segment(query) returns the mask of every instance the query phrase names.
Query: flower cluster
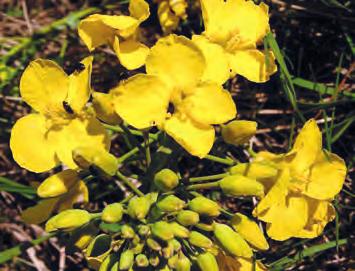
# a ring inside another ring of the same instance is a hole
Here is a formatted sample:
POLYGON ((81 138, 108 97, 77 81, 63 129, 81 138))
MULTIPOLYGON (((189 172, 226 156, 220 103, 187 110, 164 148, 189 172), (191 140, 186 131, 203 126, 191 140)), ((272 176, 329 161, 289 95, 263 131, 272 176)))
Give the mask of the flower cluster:
POLYGON ((277 69, 273 53, 262 48, 262 42, 269 29, 268 7, 262 3, 258 5, 250 0, 201 0, 200 4, 205 31, 190 38, 172 33, 187 16, 188 2, 184 0, 156 0, 159 21, 164 34, 152 47, 145 46, 139 27, 150 15, 149 5, 143 0, 130 0, 129 15, 112 15, 92 14, 78 24, 78 35, 92 54, 76 65, 69 75, 53 61, 38 59, 31 62, 21 77, 20 90, 23 100, 36 111, 19 119, 12 129, 10 144, 14 159, 22 167, 37 173, 45 172, 62 165, 63 170, 45 179, 36 190, 41 201, 21 214, 26 223, 45 223, 46 231, 70 233, 67 251, 82 250, 91 267, 97 270, 133 270, 137 269, 187 271, 196 266, 201 270, 267 270, 259 261, 253 262, 253 252, 269 249, 268 243, 259 225, 245 214, 230 212, 209 197, 209 193, 199 194, 197 190, 216 190, 229 197, 254 197, 259 201, 253 212, 254 217, 265 222, 268 236, 276 240, 285 240, 293 237, 312 238, 320 235, 327 223, 334 219, 335 211, 331 201, 341 190, 346 174, 346 165, 340 157, 322 149, 322 135, 314 119, 310 119, 303 127, 290 151, 285 154, 275 154, 265 151, 254 154, 249 164, 214 157, 215 161, 223 160, 228 167, 225 172, 217 175, 189 178, 180 175, 177 161, 183 154, 212 159, 209 154, 219 133, 226 144, 244 146, 258 130, 254 121, 236 120, 237 112, 234 98, 224 86, 228 80, 238 75, 257 83, 266 82, 277 69), (121 81, 107 93, 93 91, 91 87, 91 73, 95 49, 105 44, 117 55, 119 63, 128 70, 136 70, 133 76, 121 81), (73 207, 80 202, 85 208, 89 201, 89 190, 87 184, 92 180, 118 180, 132 190, 132 194, 120 202, 112 202, 96 213, 73 207), (128 139, 140 135, 145 142, 134 141, 135 145, 127 154, 119 158, 110 153, 110 134, 109 130, 124 132, 128 139), (135 176, 139 181, 137 185, 119 171, 127 158, 144 151, 147 158, 141 162, 146 172, 135 176), (156 147, 154 155, 149 152, 149 143, 156 147))

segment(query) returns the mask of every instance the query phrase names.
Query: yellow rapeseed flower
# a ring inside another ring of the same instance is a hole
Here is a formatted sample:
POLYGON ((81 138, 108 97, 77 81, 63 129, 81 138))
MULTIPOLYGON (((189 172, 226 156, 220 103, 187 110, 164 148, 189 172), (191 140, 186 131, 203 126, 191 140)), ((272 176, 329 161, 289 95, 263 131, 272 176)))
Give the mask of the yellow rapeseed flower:
POLYGON ((108 148, 110 143, 105 130, 99 121, 91 114, 85 111, 85 106, 89 98, 91 90, 90 85, 90 80, 92 65, 92 56, 86 58, 81 62, 83 69, 76 70, 69 76, 54 62, 49 60, 39 59, 32 61, 25 70, 21 78, 20 85, 20 92, 23 100, 31 106, 38 113, 32 113, 21 118, 16 122, 11 132, 10 145, 15 161, 22 167, 34 172, 44 172, 56 166, 61 162, 71 168, 77 168, 72 158, 72 150, 86 144, 90 145, 94 145, 101 148, 108 148))
POLYGON ((79 36, 88 48, 90 52, 99 46, 107 44, 110 45, 115 52, 121 64, 125 67, 130 70, 138 68, 143 65, 144 65, 146 57, 149 52, 149 48, 140 42, 138 41, 139 31, 139 25, 148 18, 150 14, 149 9, 149 5, 143 0, 131 0, 129 6, 130 15, 109 15, 93 14, 84 19, 79 23, 78 30, 79 36))
POLYGON ((51 176, 44 181, 37 189, 37 194, 44 199, 39 201, 36 205, 28 208, 22 212, 21 216, 24 221, 29 224, 39 224, 45 221, 55 212, 60 212, 64 210, 71 209, 75 203, 88 203, 88 189, 86 185, 79 177, 76 171, 68 169, 51 176))
POLYGON ((262 199, 254 210, 253 214, 263 221, 267 222, 267 232, 270 237, 277 240, 284 240, 291 237, 312 238, 320 235, 326 224, 334 219, 335 215, 335 211, 331 201, 340 191, 344 182, 346 174, 346 166, 344 161, 337 155, 326 151, 322 149, 322 135, 315 121, 311 119, 304 126, 296 139, 293 147, 291 151, 285 154, 277 155, 267 152, 262 152, 257 155, 255 163, 261 162, 277 168, 279 173, 273 177, 263 178, 259 178, 266 188, 266 196, 262 199))
POLYGON ((157 11, 161 27, 164 33, 170 33, 173 31, 178 27, 180 20, 184 20, 187 18, 186 9, 188 5, 186 0, 156 0, 154 1, 158 3, 158 11, 157 11))
POLYGON ((256 48, 261 43, 266 34, 270 31, 269 26, 268 6, 263 3, 256 5, 252 0, 201 0, 202 13, 205 29, 202 35, 196 35, 191 38, 205 55, 210 72, 215 74, 216 80, 223 83, 230 77, 234 77, 237 74, 241 75, 254 82, 264 82, 268 80, 270 75, 276 72, 277 68, 274 62, 274 57, 271 52, 265 53, 256 48))
POLYGON ((215 131, 212 125, 224 123, 236 117, 236 107, 229 92, 224 89, 218 84, 208 80, 203 76, 206 68, 205 57, 192 41, 182 36, 170 35, 159 40, 156 45, 151 48, 151 52, 147 58, 146 65, 147 74, 141 74, 135 75, 113 89, 115 108, 120 117, 135 128, 142 129, 156 125, 165 131, 189 152, 193 155, 200 157, 207 155, 213 144, 215 136, 215 131))

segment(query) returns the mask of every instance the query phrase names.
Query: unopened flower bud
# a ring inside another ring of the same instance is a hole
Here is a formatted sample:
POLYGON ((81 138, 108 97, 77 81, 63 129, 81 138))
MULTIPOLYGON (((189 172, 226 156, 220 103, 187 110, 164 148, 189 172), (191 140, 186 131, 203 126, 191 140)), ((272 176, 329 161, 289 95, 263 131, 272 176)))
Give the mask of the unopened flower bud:
POLYGON ((157 202, 157 206, 161 211, 166 212, 173 212, 178 211, 184 208, 185 204, 185 202, 174 195, 170 195, 157 202))
POLYGON ((50 232, 58 230, 62 230, 69 231, 82 226, 89 222, 91 218, 91 215, 86 210, 74 209, 70 209, 64 211, 60 213, 48 220, 45 226, 45 231, 50 232))
POLYGON ((167 242, 170 243, 171 243, 174 249, 174 252, 179 252, 181 250, 181 246, 180 242, 176 239, 172 239, 167 242))
POLYGON ((216 224, 212 223, 209 224, 205 223, 199 223, 195 225, 195 227, 201 230, 209 232, 214 230, 214 225, 216 224))
POLYGON ((134 260, 134 254, 132 250, 126 250, 121 254, 119 264, 119 270, 128 270, 133 266, 134 260))
POLYGON ((232 174, 240 174, 253 179, 261 179, 273 177, 277 175, 278 170, 273 166, 272 165, 265 162, 253 162, 249 163, 240 163, 230 168, 229 171, 232 174))
POLYGON ((70 238, 67 243, 66 247, 66 251, 69 253, 73 253, 74 252, 74 248, 77 248, 81 250, 85 249, 93 239, 99 231, 99 228, 94 225, 93 223, 90 223, 86 225, 75 230, 70 237, 70 238))
POLYGON ((176 271, 190 271, 191 267, 191 263, 189 259, 182 253, 180 253, 178 261, 176 263, 175 267, 176 271))
POLYGON ((171 258, 174 254, 174 247, 172 243, 171 242, 167 242, 167 245, 162 249, 162 253, 164 258, 167 259, 171 258))
POLYGON ((255 222, 246 216, 240 213, 236 213, 230 221, 232 227, 250 244, 256 248, 260 250, 266 250, 270 247, 269 246, 262 232, 256 222, 255 222))
POLYGON ((213 242, 207 237, 204 235, 196 231, 191 231, 190 235, 188 239, 188 240, 192 245, 203 248, 207 249, 212 247, 213 246, 213 242))
POLYGON ((92 94, 93 100, 92 102, 97 118, 106 123, 113 125, 121 123, 122 121, 115 111, 114 108, 112 101, 112 96, 109 92, 108 94, 104 93, 97 92, 93 92, 92 94))
POLYGON ((174 255, 168 259, 168 266, 173 269, 175 269, 177 262, 179 258, 178 254, 176 254, 174 255))
POLYGON ((191 200, 188 205, 189 209, 196 212, 201 215, 211 216, 214 217, 219 216, 220 212, 220 208, 218 204, 212 200, 202 196, 198 196, 191 200))
POLYGON ((234 175, 228 176, 219 181, 219 185, 223 192, 224 193, 231 196, 254 196, 263 197, 264 195, 264 186, 259 182, 254 179, 249 178, 242 175, 236 174, 238 175, 234 175))
POLYGON ((230 227, 224 224, 222 224, 216 223, 214 231, 214 234, 216 238, 227 252, 235 256, 245 257, 248 258, 252 257, 253 253, 251 249, 244 239, 230 227))
POLYGON ((121 229, 122 237, 125 239, 133 239, 135 235, 135 233, 132 227, 126 224, 124 224, 121 229))
POLYGON ((149 248, 150 248, 155 251, 160 251, 162 248, 160 244, 155 240, 151 238, 148 238, 146 241, 147 244, 149 248))
POLYGON ((157 221, 159 222, 155 222, 151 227, 152 234, 158 238, 164 241, 167 241, 173 238, 174 237, 173 228, 170 224, 164 221, 157 221))
POLYGON ((38 196, 42 197, 43 198, 51 197, 55 197, 66 193, 80 180, 78 176, 76 171, 69 169, 62 171, 51 176, 44 180, 44 182, 38 187, 37 192, 38 196))
POLYGON ((120 221, 121 221, 123 214, 123 208, 121 204, 119 203, 113 203, 108 205, 104 208, 101 218, 104 222, 109 223, 116 223, 120 221))
POLYGON ((137 266, 140 267, 148 267, 149 265, 149 261, 146 255, 142 254, 140 254, 136 256, 135 261, 137 266))
POLYGON ((138 234, 143 237, 144 237, 150 234, 150 227, 147 225, 139 225, 138 228, 138 234))
POLYGON ((201 271, 219 271, 219 268, 215 257, 212 253, 208 252, 207 252, 200 254, 197 258, 197 263, 201 271))
POLYGON ((113 254, 108 255, 105 259, 100 266, 99 271, 106 271, 117 270, 118 268, 118 264, 116 269, 113 268, 116 263, 118 263, 119 260, 119 255, 115 253, 111 253, 113 254))
POLYGON ((104 149, 102 148, 97 148, 90 146, 91 147, 84 146, 86 147, 80 147, 75 149, 72 153, 74 162, 80 167, 84 169, 88 169, 93 166, 101 170, 105 173, 111 176, 115 175, 118 167, 118 161, 116 157, 104 149))
POLYGON ((141 220, 145 218, 149 211, 150 207, 150 200, 143 196, 142 197, 138 197, 132 198, 129 202, 127 210, 128 214, 131 218, 141 220))
POLYGON ((250 139, 255 135, 257 128, 257 123, 253 121, 240 120, 236 120, 222 126, 222 136, 225 142, 229 144, 236 145, 241 145, 249 142, 250 139))
POLYGON ((189 237, 190 233, 190 231, 188 229, 181 225, 176 222, 172 222, 168 225, 170 226, 173 233, 175 237, 184 238, 185 238, 189 237))
POLYGON ((199 221, 199 214, 193 211, 189 210, 181 210, 177 215, 176 219, 181 225, 185 226, 189 226, 196 225, 199 221))
POLYGON ((158 189, 164 192, 170 191, 176 187, 179 183, 179 179, 176 173, 173 171, 169 169, 163 169, 154 175, 154 182, 158 189))
POLYGON ((157 255, 152 255, 149 257, 149 261, 150 265, 152 265, 154 267, 158 266, 160 262, 159 256, 157 255))

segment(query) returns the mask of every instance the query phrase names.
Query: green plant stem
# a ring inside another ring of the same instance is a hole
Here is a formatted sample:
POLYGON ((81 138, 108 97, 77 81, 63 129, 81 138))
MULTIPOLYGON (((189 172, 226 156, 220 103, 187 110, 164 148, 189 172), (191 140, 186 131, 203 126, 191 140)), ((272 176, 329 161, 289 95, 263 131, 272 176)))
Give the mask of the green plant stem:
POLYGON ((149 144, 149 132, 145 132, 143 133, 144 139, 144 145, 146 157, 147 167, 148 168, 151 162, 151 156, 149 144))
POLYGON ((217 188, 219 187, 219 183, 217 182, 209 182, 211 183, 206 183, 190 185, 186 187, 186 190, 191 190, 208 189, 217 188))
POLYGON ((122 172, 117 171, 116 176, 125 184, 134 192, 138 195, 140 196, 144 196, 144 193, 139 190, 128 178, 121 173, 122 172))
MULTIPOLYGON (((121 127, 117 126, 115 126, 107 124, 103 124, 104 127, 109 130, 120 133, 124 133, 124 131, 121 127)), ((144 134, 141 131, 132 129, 128 129, 129 131, 132 135, 141 136, 143 137, 144 134)), ((149 133, 149 139, 152 140, 157 140, 158 138, 158 134, 153 134, 149 133)))
POLYGON ((211 155, 207 155, 203 158, 205 159, 219 163, 224 164, 230 166, 232 166, 236 164, 234 161, 228 158, 222 158, 217 156, 211 155))
POLYGON ((220 174, 204 176, 189 178, 189 182, 192 183, 197 182, 208 181, 221 179, 230 175, 229 173, 222 173, 220 174))

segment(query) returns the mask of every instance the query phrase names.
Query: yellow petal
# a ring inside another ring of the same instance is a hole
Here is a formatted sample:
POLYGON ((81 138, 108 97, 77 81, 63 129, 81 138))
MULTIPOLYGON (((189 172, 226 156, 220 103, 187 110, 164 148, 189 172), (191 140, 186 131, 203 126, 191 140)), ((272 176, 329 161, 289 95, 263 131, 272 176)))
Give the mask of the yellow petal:
POLYGON ((194 90, 192 94, 183 100, 182 110, 190 117, 195 121, 202 124, 221 124, 226 122, 236 117, 236 113, 237 113, 235 104, 229 92, 221 86, 211 82, 212 83, 204 83, 197 86, 194 90))
POLYGON ((217 256, 217 263, 218 261, 219 270, 224 271, 267 271, 267 269, 260 261, 256 261, 255 266, 254 268, 253 260, 240 257, 233 257, 228 255, 224 255, 224 254, 220 252, 217 256))
POLYGON ((47 133, 46 120, 41 114, 30 114, 24 117, 23 117, 16 122, 11 131, 10 146, 14 159, 20 166, 34 172, 43 172, 51 169, 56 166, 59 162, 55 155, 54 145, 53 145, 48 141, 46 133, 47 133))
POLYGON ((304 238, 314 238, 321 235, 325 226, 335 218, 335 210, 333 206, 330 202, 326 201, 322 201, 310 199, 307 199, 308 206, 309 210, 309 216, 308 221, 306 225, 299 233, 295 235, 295 237, 304 238))
POLYGON ((51 197, 55 197, 66 193, 72 188, 75 183, 79 181, 79 177, 76 171, 70 169, 66 169, 66 170, 60 172, 53 175, 52 175, 46 179, 44 181, 37 189, 37 195, 43 198, 51 197))
POLYGON ((52 199, 47 199, 39 201, 37 205, 28 208, 21 213, 21 217, 23 221, 27 224, 39 224, 47 220, 51 215, 55 208, 58 201, 58 198, 54 198, 52 199))
POLYGON ((179 18, 185 19, 187 17, 186 10, 188 6, 188 4, 186 0, 182 0, 178 1, 174 0, 169 0, 169 4, 172 10, 176 16, 181 17, 179 18))
POLYGON ((236 145, 236 146, 248 143, 251 138, 256 134, 257 127, 257 123, 253 121, 241 120, 236 120, 222 126, 222 136, 225 142, 231 144, 236 145))
POLYGON ((123 66, 129 70, 137 69, 138 68, 144 65, 148 54, 149 54, 149 48, 143 44, 133 39, 129 39, 125 41, 121 42, 118 42, 118 38, 116 36, 113 48, 120 62, 123 66))
POLYGON ((291 152, 295 152, 296 156, 293 158, 291 166, 295 173, 299 174, 303 174, 305 171, 309 170, 311 165, 313 164, 320 153, 322 148, 322 136, 317 124, 314 119, 310 119, 312 120, 307 121, 301 130, 296 139, 293 147, 291 152))
POLYGON ((37 59, 29 63, 22 75, 20 82, 20 92, 23 100, 31 106, 35 110, 44 114, 49 114, 52 112, 64 112, 62 103, 67 96, 69 84, 68 77, 61 67, 54 62, 49 60, 37 59))
POLYGON ((285 205, 285 199, 288 193, 288 185, 290 181, 290 174, 287 168, 281 172, 277 178, 275 183, 265 196, 259 203, 253 211, 253 215, 258 217, 258 219, 268 222, 273 218, 266 212, 270 207, 281 205, 285 205))
POLYGON ((123 15, 115 16, 107 15, 93 14, 84 19, 80 21, 78 28, 78 33, 84 44, 88 47, 89 51, 93 51, 95 48, 105 44, 112 44, 114 39, 115 35, 119 35, 127 37, 133 34, 136 30, 139 24, 138 20, 132 17, 123 15))
POLYGON ((110 93, 107 94, 98 92, 94 92, 92 95, 93 99, 92 103, 97 117, 99 119, 102 121, 113 125, 121 123, 121 119, 117 114, 114 109, 113 100, 113 95, 110 93))
POLYGON ((155 125, 160 124, 164 121, 166 115, 169 102, 170 90, 161 80, 155 76, 142 74, 138 74, 133 76, 112 90, 114 97, 114 106, 116 111, 124 121, 138 129, 148 128, 155 125))
POLYGON ((58 202, 59 207, 58 212, 60 212, 64 210, 71 209, 75 203, 87 203, 89 200, 89 194, 88 189, 86 185, 83 181, 79 181, 68 193, 60 197, 60 199, 58 202))
POLYGON ((69 77, 69 89, 67 98, 65 100, 74 112, 79 113, 83 108, 86 104, 89 99, 91 92, 91 76, 93 56, 88 56, 80 62, 85 66, 85 69, 81 71, 74 71, 69 77))
POLYGON ((268 54, 268 56, 259 50, 255 49, 248 49, 246 50, 238 50, 232 53, 228 54, 231 71, 231 76, 238 74, 244 76, 249 80, 255 82, 260 83, 268 81, 271 75, 277 71, 277 67, 275 63, 273 53, 268 54), (265 59, 268 57, 268 60, 265 59))
POLYGON ((265 238, 263 233, 260 229, 256 222, 255 222, 246 216, 240 213, 236 213, 232 218, 230 222, 232 227, 250 244, 256 248, 262 250, 266 250, 270 247, 269 246, 265 238))
POLYGON ((170 35, 160 39, 151 49, 151 51, 146 60, 146 69, 148 74, 156 75, 163 79, 168 84, 180 90, 183 90, 195 86, 202 76, 206 67, 204 58, 202 53, 192 41, 182 36, 170 35))
POLYGON ((272 211, 275 213, 271 222, 267 226, 267 233, 272 239, 282 241, 290 238, 296 236, 303 229, 307 222, 308 218, 308 207, 306 199, 302 197, 289 197, 285 205, 279 205, 271 208, 276 208, 272 211))
POLYGON ((229 78, 229 64, 227 56, 223 48, 219 45, 211 42, 203 36, 199 35, 193 35, 192 40, 199 48, 203 53, 206 60, 206 68, 202 77, 202 81, 211 81, 215 82, 219 84, 224 84, 229 78))
POLYGON ((177 142, 186 150, 191 154, 202 158, 208 154, 213 145, 215 134, 214 127, 207 125, 201 125, 197 124, 187 117, 177 113, 165 122, 164 126, 164 130, 177 142))
POLYGON ((335 198, 333 197, 338 194, 342 188, 346 175, 346 166, 344 160, 335 154, 326 152, 320 154, 320 159, 312 166, 308 184, 307 185, 304 194, 312 198, 322 200, 335 198))
POLYGON ((150 13, 149 8, 149 4, 143 0, 130 0, 129 7, 129 11, 131 16, 139 20, 139 21, 143 21, 147 19, 149 17, 150 13))
POLYGON ((160 24, 162 29, 164 33, 170 33, 175 30, 178 26, 179 22, 179 17, 176 16, 171 10, 168 2, 167 1, 163 1, 159 3, 157 12, 160 24))
POLYGON ((77 166, 74 162, 72 156, 72 152, 77 148, 83 146, 94 146, 98 148, 109 149, 110 141, 107 133, 105 129, 102 125, 95 117, 88 116, 82 119, 78 118, 73 119, 66 124, 59 127, 55 127, 49 131, 49 135, 51 142, 56 143, 55 149, 59 160, 69 167, 73 169, 77 168, 77 166))

